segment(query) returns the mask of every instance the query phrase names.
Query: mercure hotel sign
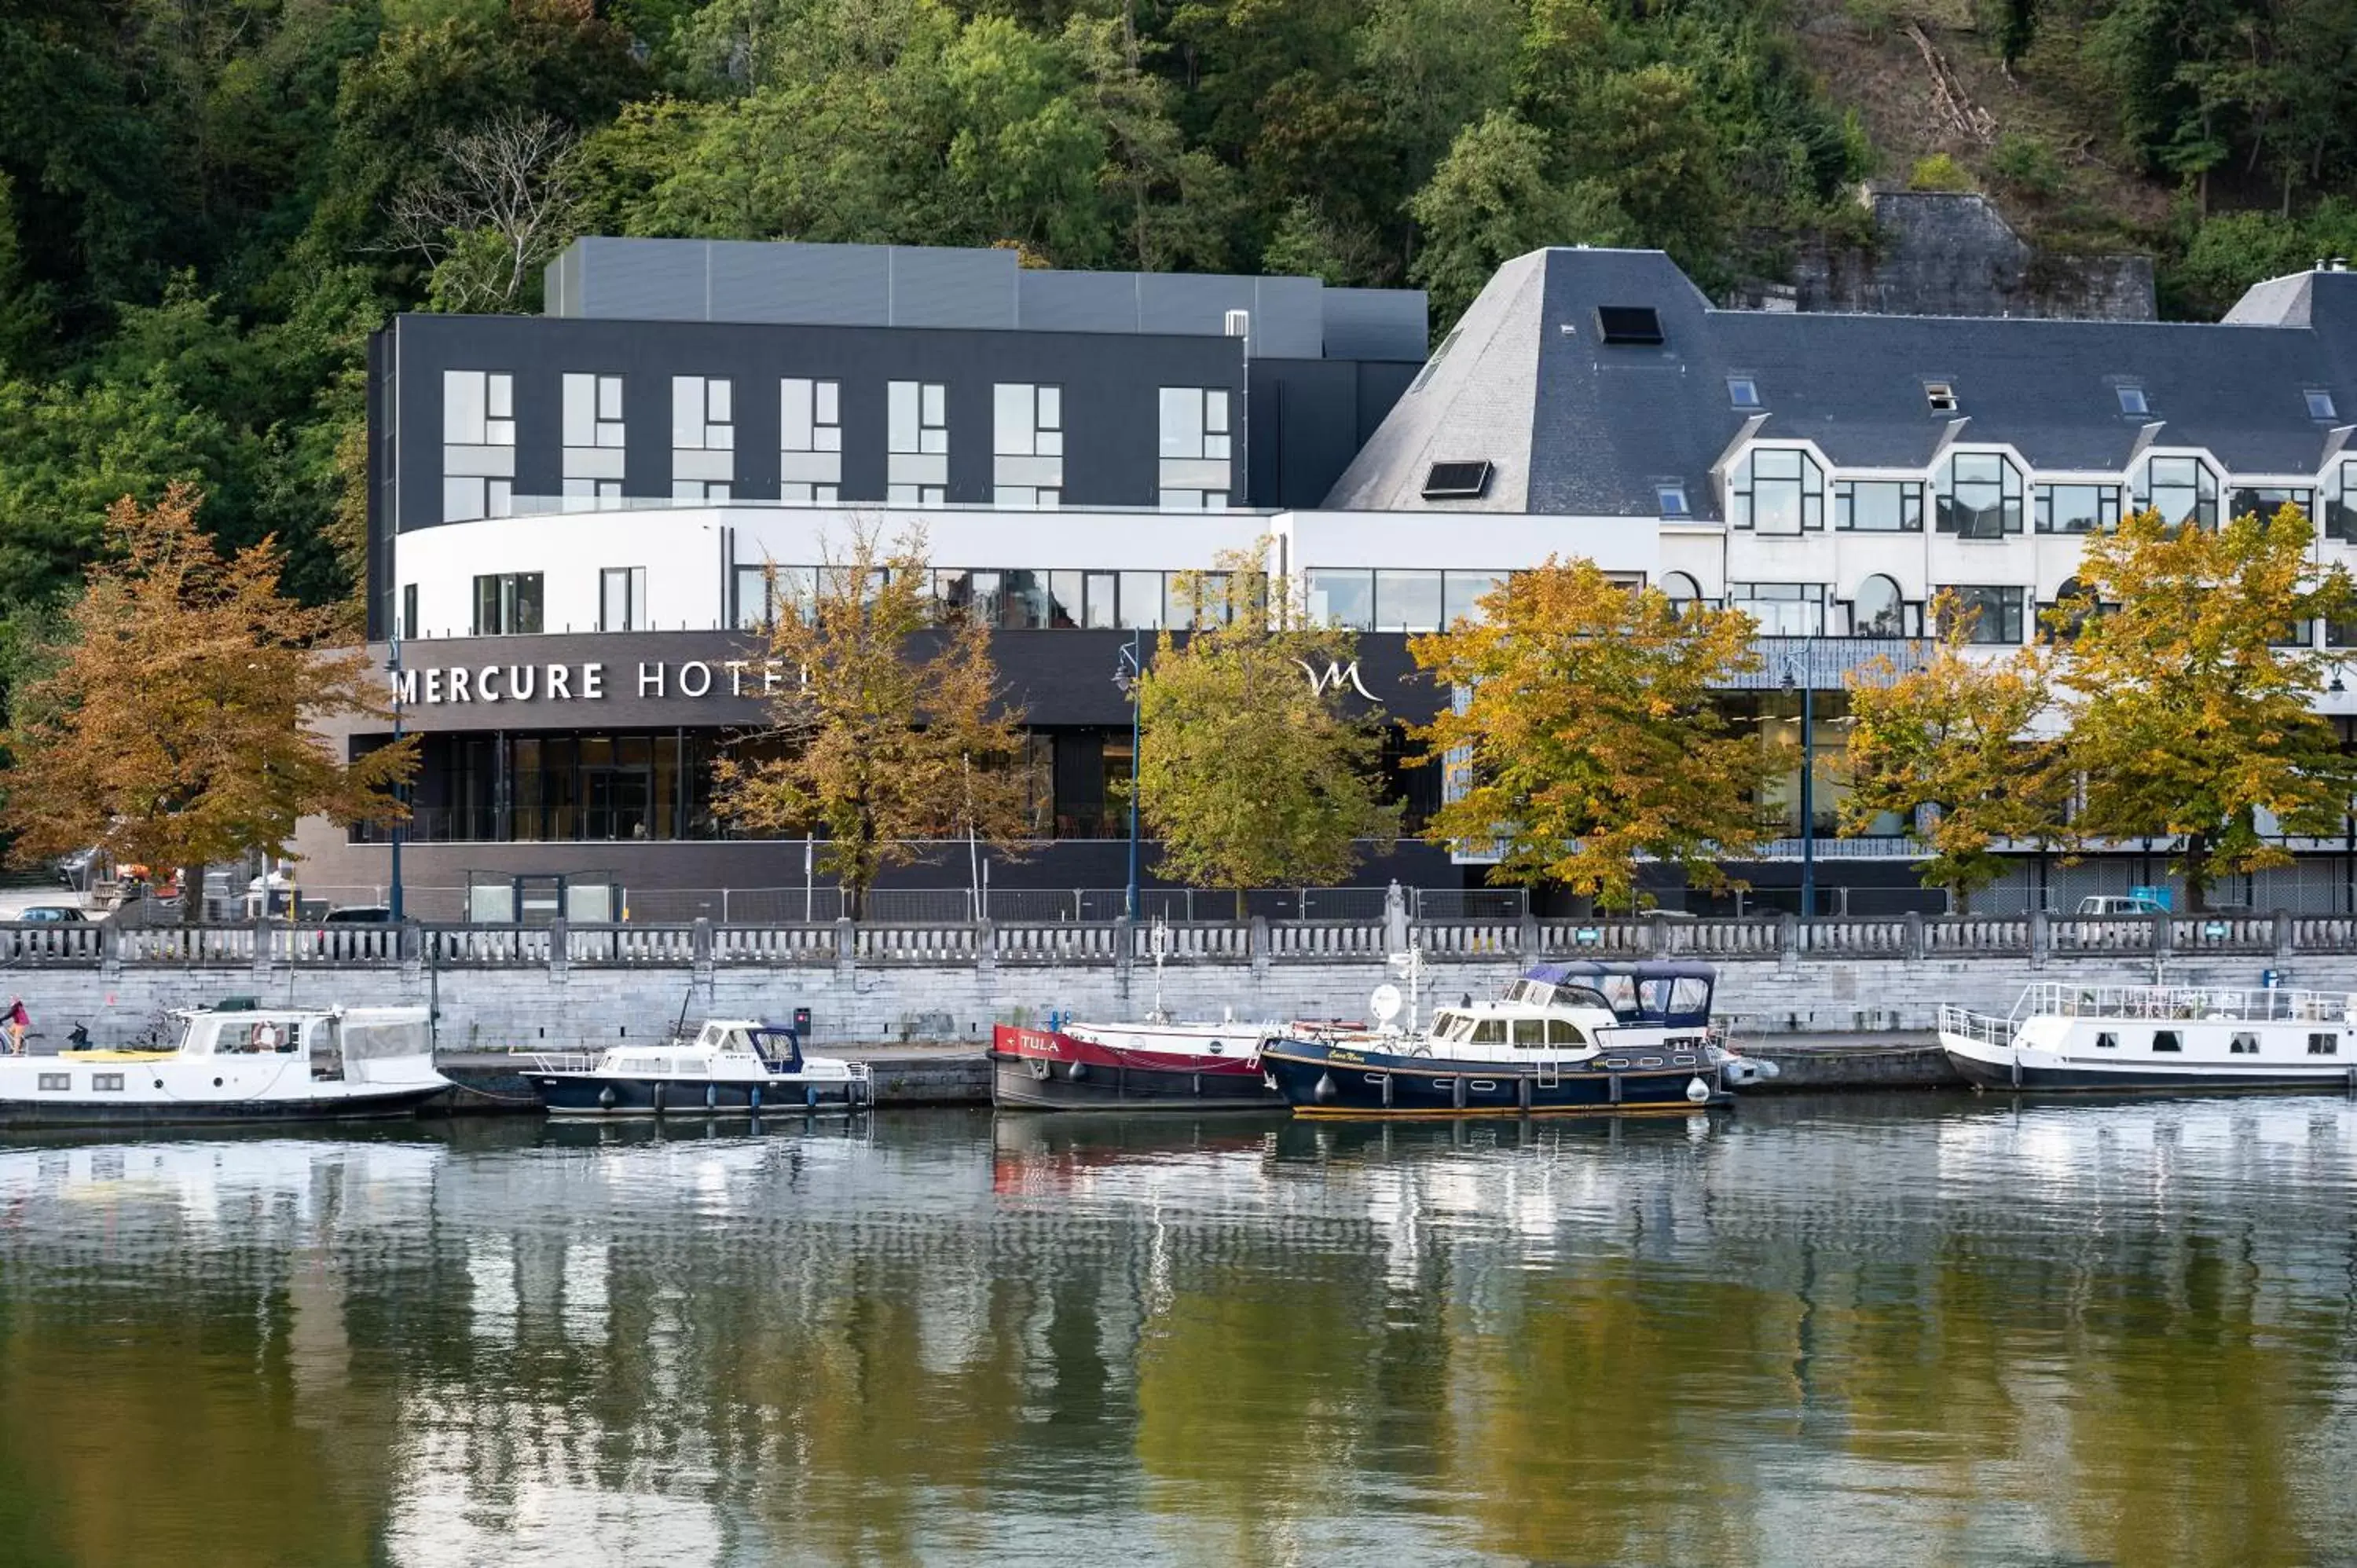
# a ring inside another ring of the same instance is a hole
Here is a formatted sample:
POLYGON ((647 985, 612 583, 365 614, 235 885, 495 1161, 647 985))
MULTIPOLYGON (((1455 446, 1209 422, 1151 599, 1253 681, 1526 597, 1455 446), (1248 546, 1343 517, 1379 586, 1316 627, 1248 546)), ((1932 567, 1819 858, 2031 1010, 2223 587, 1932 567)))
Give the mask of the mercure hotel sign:
POLYGON ((731 697, 764 696, 799 683, 799 671, 790 672, 780 660, 735 659, 723 660, 640 661, 610 674, 606 661, 515 663, 405 668, 391 675, 394 702, 406 706, 604 700, 616 684, 640 697, 656 699, 676 696, 700 700, 717 692, 731 697))

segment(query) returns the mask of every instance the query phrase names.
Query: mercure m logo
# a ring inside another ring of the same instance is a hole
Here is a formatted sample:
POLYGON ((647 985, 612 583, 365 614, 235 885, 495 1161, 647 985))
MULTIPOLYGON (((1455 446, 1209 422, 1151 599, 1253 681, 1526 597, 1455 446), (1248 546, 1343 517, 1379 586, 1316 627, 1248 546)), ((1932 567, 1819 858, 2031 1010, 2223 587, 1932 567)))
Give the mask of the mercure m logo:
POLYGON ((1376 701, 1364 685, 1361 677, 1358 661, 1354 660, 1346 664, 1329 660, 1323 671, 1318 671, 1307 660, 1296 659, 1296 662, 1302 668, 1309 681, 1313 696, 1322 695, 1330 689, 1338 690, 1346 685, 1369 702, 1376 701))

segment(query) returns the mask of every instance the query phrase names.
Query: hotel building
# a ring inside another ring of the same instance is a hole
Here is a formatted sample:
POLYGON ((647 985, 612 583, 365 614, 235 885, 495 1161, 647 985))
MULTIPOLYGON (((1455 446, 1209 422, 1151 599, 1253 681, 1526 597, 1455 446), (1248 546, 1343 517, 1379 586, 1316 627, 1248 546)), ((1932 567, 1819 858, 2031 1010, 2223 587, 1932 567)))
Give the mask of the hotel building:
MULTIPOLYGON (((1979 607, 1983 640, 2018 645, 2072 580, 2083 535, 2144 506, 2194 522, 2296 501, 2316 520, 2319 560, 2357 553, 2357 275, 2331 264, 2257 285, 2219 325, 1803 314, 1717 309, 1660 252, 1556 248, 1508 263, 1430 356, 1420 293, 1325 288, 1317 280, 1024 271, 1012 252, 587 239, 551 264, 543 317, 400 317, 371 346, 369 631, 381 656, 400 639, 404 724, 425 738, 404 873, 414 887, 574 875, 609 883, 647 909, 667 890, 801 887, 804 843, 736 839, 710 810, 708 766, 730 736, 763 723, 765 582, 808 573, 856 524, 926 527, 937 596, 993 624, 1002 676, 1032 736, 1039 843, 991 867, 994 888, 1117 888, 1128 854, 1106 787, 1128 773, 1129 708, 1113 676, 1132 637, 1183 621, 1169 579, 1265 537, 1313 609, 1362 631, 1356 669, 1329 672, 1405 721, 1427 716, 1438 696, 1415 675, 1405 640, 1462 613, 1503 573, 1576 554, 1679 597, 1741 605, 1761 623, 1765 668, 1727 698, 1768 736, 1798 739, 1801 686, 1815 691, 1816 821, 1805 834, 1792 787, 1778 792, 1787 836, 1745 874, 1760 901, 1792 903, 1802 839, 1812 839, 1821 909, 1925 908, 1900 831, 1832 840, 1844 672, 1921 637, 1926 603, 1944 588, 1979 607)), ((2068 869, 2027 854, 1997 901, 2065 908, 2083 894, 2161 882, 2165 845, 2130 845, 2068 869)), ((2357 860, 2345 842, 2299 844, 2300 865, 2215 895, 2267 908, 2346 909, 2357 903, 2357 860)), ((382 837, 311 823, 300 839, 308 886, 356 901, 389 878, 382 837)), ((1361 875, 1429 888, 1480 886, 1482 865, 1406 841, 1361 875)), ((1413 817, 1435 803, 1438 770, 1391 768, 1413 817)), ((963 854, 900 874, 909 885, 966 886, 963 854)), ((2328 691, 2319 705, 2345 723, 2357 699, 2328 691)), ((2357 628, 2311 628, 2327 648, 2357 628)))

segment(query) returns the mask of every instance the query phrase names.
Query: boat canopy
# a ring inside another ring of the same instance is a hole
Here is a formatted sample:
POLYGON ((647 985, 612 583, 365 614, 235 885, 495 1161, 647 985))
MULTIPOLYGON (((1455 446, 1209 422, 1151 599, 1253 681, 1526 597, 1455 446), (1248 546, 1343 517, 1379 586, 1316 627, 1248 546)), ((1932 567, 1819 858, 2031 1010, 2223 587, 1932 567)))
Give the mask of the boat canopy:
POLYGON ((1558 992, 1591 992, 1621 1020, 1673 1027, 1707 1027, 1717 972, 1712 965, 1700 961, 1652 960, 1620 962, 1584 961, 1536 965, 1523 972, 1523 981, 1555 987, 1558 992))

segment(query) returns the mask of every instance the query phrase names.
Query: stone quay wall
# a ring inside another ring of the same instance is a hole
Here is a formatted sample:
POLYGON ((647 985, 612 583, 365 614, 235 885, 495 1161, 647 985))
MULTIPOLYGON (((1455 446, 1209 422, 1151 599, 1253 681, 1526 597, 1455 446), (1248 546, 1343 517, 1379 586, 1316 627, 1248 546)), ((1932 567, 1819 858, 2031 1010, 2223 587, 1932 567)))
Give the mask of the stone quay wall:
POLYGON ((664 926, 292 928, 281 925, 146 929, 0 927, 1 983, 26 999, 38 1039, 59 1044, 77 1021, 102 1045, 133 1041, 164 1026, 167 1010, 241 995, 296 1005, 433 1004, 446 1050, 576 1046, 664 1035, 683 1017, 812 1015, 813 1041, 845 1047, 909 1041, 984 1043, 995 1022, 1040 1022, 1051 1012, 1087 1018, 1137 1017, 1156 1005, 1184 1017, 1364 1019, 1372 989, 1397 977, 1386 959, 1413 947, 1420 956, 1422 1007, 1494 993, 1533 961, 1586 958, 1695 957, 1718 969, 1717 1014, 1741 1035, 1929 1030, 1943 1002, 2003 1015, 2032 980, 2250 987, 2264 983, 2357 993, 2357 918, 2289 917, 1835 920, 1408 921, 1396 908, 1389 919, 1359 924, 1254 922, 1145 928, 1125 924, 721 927, 664 926))

